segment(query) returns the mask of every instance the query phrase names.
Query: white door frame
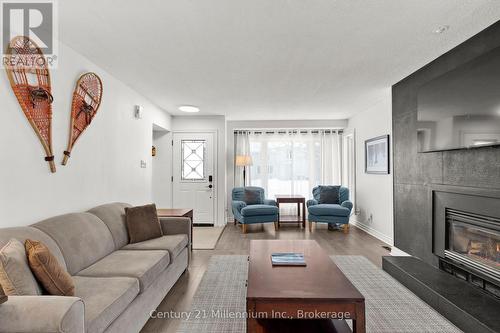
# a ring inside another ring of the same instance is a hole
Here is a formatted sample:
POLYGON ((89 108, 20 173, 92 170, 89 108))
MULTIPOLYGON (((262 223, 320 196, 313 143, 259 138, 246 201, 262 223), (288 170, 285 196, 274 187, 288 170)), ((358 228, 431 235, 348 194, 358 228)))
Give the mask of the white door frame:
MULTIPOLYGON (((171 160, 172 176, 173 178, 174 165, 174 161, 173 154, 174 156, 173 143, 175 133, 181 134, 196 133, 209 133, 213 134, 214 140, 213 147, 214 145, 213 168, 214 172, 213 172, 216 176, 216 183, 215 181, 216 188, 213 192, 214 204, 214 226, 218 226, 219 208, 218 206, 219 204, 218 187, 220 186, 219 179, 218 155, 219 131, 217 130, 205 130, 201 129, 197 130, 176 130, 172 131, 172 139, 171 160)), ((173 209, 174 193, 173 180, 171 183, 171 205, 173 209)), ((195 207, 192 208, 195 209, 195 207)))

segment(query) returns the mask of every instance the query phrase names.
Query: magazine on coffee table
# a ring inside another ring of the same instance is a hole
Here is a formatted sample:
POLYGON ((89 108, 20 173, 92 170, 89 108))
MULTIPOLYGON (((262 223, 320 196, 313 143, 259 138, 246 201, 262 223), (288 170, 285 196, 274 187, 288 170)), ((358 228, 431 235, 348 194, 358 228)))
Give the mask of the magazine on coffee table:
POLYGON ((275 266, 306 266, 305 258, 303 253, 272 253, 271 256, 272 265, 275 266))

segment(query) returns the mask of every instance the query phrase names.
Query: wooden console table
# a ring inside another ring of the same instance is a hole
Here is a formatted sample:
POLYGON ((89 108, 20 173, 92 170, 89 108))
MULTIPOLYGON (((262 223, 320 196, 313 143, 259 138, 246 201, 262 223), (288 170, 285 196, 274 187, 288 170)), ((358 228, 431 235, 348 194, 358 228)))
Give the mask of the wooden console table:
POLYGON ((191 222, 190 224, 191 232, 191 242, 190 247, 192 252, 193 248, 193 209, 157 209, 158 218, 159 217, 186 217, 190 218, 191 222))
MULTIPOLYGON (((298 221, 293 221, 293 223, 301 223, 304 228, 306 227, 306 214, 305 197, 300 195, 276 195, 276 200, 278 208, 279 208, 281 203, 295 203, 297 204, 298 214, 298 221), (302 217, 301 215, 301 211, 300 206, 302 206, 302 217)), ((278 226, 280 223, 284 223, 284 221, 278 221, 278 226)), ((288 222, 290 221, 285 221, 288 222)))

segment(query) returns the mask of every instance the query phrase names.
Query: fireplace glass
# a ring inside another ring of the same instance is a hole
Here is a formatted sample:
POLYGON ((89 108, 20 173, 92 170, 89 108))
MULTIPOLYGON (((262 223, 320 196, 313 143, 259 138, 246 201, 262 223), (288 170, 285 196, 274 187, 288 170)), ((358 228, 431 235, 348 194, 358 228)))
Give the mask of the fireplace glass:
POLYGON ((480 227, 459 222, 449 221, 450 223, 448 227, 448 250, 464 256, 473 261, 493 269, 496 270, 500 270, 500 234, 495 230, 490 230, 480 227))

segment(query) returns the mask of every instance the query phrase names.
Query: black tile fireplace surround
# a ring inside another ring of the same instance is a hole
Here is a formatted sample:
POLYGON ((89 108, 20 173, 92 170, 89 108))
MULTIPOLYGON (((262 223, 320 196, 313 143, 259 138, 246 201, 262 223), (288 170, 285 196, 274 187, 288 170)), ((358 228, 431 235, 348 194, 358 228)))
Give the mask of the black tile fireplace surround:
MULTIPOLYGON (((460 260, 464 257, 447 258, 445 254, 446 238, 440 240, 441 244, 435 244, 436 236, 433 205, 430 188, 438 189, 439 185, 472 191, 472 195, 482 196, 484 191, 500 192, 500 148, 489 148, 467 149, 427 153, 418 153, 417 129, 418 93, 420 88, 435 79, 495 49, 500 47, 500 20, 392 86, 394 210, 394 245, 413 257, 388 257, 383 260, 384 269, 442 314, 466 332, 500 332, 500 302, 498 297, 492 296, 495 292, 492 276, 476 271, 470 267, 465 270, 460 260)), ((480 245, 458 241, 455 248, 459 254, 479 255, 480 259, 491 258, 480 245)), ((449 217, 457 210, 459 219, 462 213, 470 211, 467 205, 448 209, 449 217)), ((478 217, 500 217, 492 213, 488 213, 483 209, 471 211, 478 217)), ((439 231, 446 235, 446 224, 442 224, 439 231)), ((463 225, 458 225, 458 233, 463 225)))

